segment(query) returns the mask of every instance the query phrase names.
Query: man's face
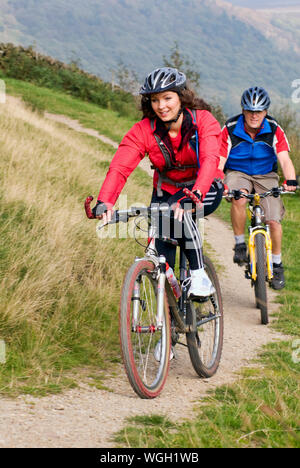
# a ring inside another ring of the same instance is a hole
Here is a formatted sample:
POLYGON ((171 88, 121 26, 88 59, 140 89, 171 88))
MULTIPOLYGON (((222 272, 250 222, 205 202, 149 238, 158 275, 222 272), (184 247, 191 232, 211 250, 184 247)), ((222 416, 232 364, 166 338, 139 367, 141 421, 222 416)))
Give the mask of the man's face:
POLYGON ((251 130, 256 130, 260 128, 263 121, 267 114, 267 110, 259 111, 255 111, 243 110, 243 114, 245 118, 245 122, 247 127, 251 130))

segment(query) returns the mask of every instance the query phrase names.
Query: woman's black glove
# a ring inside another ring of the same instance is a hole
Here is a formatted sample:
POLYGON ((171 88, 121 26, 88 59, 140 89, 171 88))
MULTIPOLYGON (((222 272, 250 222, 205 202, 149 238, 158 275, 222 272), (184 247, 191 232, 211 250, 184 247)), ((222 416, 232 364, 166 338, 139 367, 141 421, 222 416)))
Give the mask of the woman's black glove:
MULTIPOLYGON (((184 209, 191 209, 191 206, 193 203, 192 199, 189 196, 185 195, 177 201, 177 207, 179 204, 181 208, 184 209)), ((193 191, 193 193, 201 202, 202 195, 195 191, 193 191)))
POLYGON ((104 203, 100 200, 98 200, 96 205, 95 206, 92 210, 93 214, 95 217, 102 216, 107 210, 108 209, 105 203, 104 203))

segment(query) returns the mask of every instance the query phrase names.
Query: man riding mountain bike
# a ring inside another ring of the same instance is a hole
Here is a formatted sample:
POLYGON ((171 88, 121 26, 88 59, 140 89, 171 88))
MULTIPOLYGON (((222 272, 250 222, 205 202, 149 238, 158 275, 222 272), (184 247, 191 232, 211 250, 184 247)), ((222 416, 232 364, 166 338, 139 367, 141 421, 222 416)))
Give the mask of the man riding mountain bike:
MULTIPOLYGON (((242 113, 229 119, 222 130, 221 158, 226 171, 225 183, 230 190, 240 190, 249 193, 253 191, 261 193, 278 186, 279 178, 277 171, 279 162, 286 180, 283 185, 286 191, 295 191, 297 187, 295 169, 289 155, 290 147, 284 131, 273 117, 269 116, 267 112, 271 102, 267 91, 260 87, 252 87, 244 91, 241 100, 242 113)), ((273 277, 271 286, 275 289, 281 289, 285 286, 284 271, 281 255, 282 231, 281 221, 284 215, 284 207, 281 198, 270 197, 262 201, 265 223, 269 224, 272 242, 273 277)), ((247 261, 247 247, 245 242, 246 208, 247 199, 242 198, 238 200, 232 200, 231 215, 235 241, 233 262, 241 265, 247 261)))

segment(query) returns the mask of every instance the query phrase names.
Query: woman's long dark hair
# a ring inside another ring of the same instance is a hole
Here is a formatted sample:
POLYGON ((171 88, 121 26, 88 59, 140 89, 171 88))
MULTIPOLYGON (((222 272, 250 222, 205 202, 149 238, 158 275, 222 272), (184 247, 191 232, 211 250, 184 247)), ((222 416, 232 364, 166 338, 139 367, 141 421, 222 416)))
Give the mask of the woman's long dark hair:
MULTIPOLYGON (((211 107, 202 99, 195 95, 194 91, 188 88, 186 88, 178 93, 181 102, 182 108, 186 107, 190 109, 207 110, 211 112, 211 107)), ((142 96, 141 101, 141 110, 143 114, 143 118, 147 117, 151 119, 156 117, 156 115, 152 108, 150 96, 142 96)))

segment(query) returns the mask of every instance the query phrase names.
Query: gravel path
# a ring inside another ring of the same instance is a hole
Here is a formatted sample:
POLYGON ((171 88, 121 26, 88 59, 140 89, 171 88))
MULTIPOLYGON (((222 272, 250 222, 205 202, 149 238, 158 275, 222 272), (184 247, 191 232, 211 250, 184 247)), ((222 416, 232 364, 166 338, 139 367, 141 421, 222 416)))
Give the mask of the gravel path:
MULTIPOLYGON (((0 447, 86 447, 107 448, 115 446, 112 440, 113 434, 122 428, 127 417, 136 415, 157 413, 166 415, 172 420, 178 420, 193 416, 194 405, 206 394, 208 389, 213 389, 220 385, 228 384, 238 379, 238 371, 249 364, 256 355, 263 344, 286 337, 275 332, 268 326, 260 325, 260 314, 254 303, 254 294, 249 281, 245 279, 243 269, 232 263, 233 236, 230 227, 213 215, 205 222, 205 237, 214 250, 219 263, 226 266, 220 277, 224 306, 225 323, 223 352, 220 366, 216 375, 210 379, 198 379, 189 360, 186 348, 179 347, 176 360, 171 361, 169 376, 162 394, 154 400, 141 400, 131 389, 121 365, 117 369, 117 377, 108 377, 105 384, 111 391, 97 389, 85 383, 76 388, 59 395, 54 395, 38 398, 22 395, 15 399, 0 398, 0 447)), ((272 302, 276 296, 270 289, 269 294, 271 313, 275 311, 277 306, 272 302)), ((70 124, 70 119, 64 123, 70 124)))

